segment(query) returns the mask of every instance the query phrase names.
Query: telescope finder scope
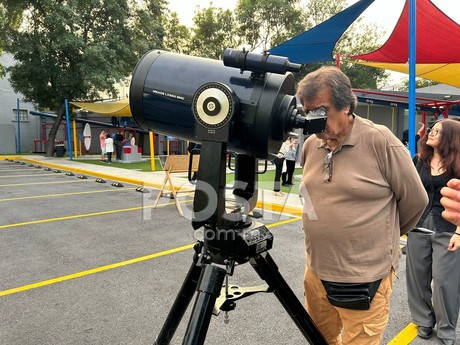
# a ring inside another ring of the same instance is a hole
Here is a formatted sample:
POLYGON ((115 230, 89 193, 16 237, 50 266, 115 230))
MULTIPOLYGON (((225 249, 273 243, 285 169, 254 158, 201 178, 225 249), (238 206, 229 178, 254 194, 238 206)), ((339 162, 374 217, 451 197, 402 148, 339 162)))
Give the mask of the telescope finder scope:
POLYGON ((284 74, 288 72, 299 72, 302 65, 289 62, 288 58, 274 55, 269 55, 268 53, 260 54, 248 52, 244 50, 243 51, 227 48, 224 52, 223 62, 225 66, 238 68, 242 71, 247 70, 256 73, 265 73, 269 72, 281 74, 284 74))

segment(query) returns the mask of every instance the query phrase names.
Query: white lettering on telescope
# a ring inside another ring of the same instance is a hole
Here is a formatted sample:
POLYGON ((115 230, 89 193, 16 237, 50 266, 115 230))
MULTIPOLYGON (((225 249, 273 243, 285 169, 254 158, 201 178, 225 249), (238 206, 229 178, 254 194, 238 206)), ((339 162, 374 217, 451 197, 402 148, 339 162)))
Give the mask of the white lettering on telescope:
POLYGON ((185 100, 185 97, 183 96, 173 94, 158 90, 156 90, 152 89, 152 93, 158 94, 164 96, 175 99, 184 100, 185 100))

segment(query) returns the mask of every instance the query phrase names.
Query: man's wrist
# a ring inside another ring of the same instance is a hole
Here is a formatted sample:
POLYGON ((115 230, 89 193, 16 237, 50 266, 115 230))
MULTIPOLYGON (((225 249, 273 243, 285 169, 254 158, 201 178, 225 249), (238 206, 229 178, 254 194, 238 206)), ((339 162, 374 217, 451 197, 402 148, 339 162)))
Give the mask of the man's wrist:
POLYGON ((454 232, 454 235, 456 235, 460 236, 460 233, 456 232, 454 232))

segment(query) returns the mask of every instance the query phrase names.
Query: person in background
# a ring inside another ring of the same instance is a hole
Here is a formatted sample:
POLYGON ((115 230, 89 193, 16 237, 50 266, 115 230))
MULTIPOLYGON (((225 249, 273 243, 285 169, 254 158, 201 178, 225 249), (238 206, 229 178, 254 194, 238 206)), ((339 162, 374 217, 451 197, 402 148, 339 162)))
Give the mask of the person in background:
POLYGON ((130 132, 129 141, 131 146, 135 146, 135 144, 136 144, 134 135, 131 133, 130 132))
POLYGON ((114 141, 116 156, 116 160, 118 161, 122 159, 122 152, 123 140, 123 136, 120 130, 117 130, 117 131, 114 137, 114 141))
POLYGON ((282 186, 293 186, 293 176, 295 169, 296 156, 297 152, 298 140, 289 136, 288 139, 285 141, 286 145, 285 161, 284 162, 286 165, 286 171, 282 173, 282 186))
POLYGON ((287 146, 285 141, 283 143, 279 151, 276 155, 273 161, 272 161, 275 166, 274 187, 274 195, 277 196, 283 196, 284 194, 281 190, 281 177, 283 168, 283 164, 285 159, 285 154, 287 150, 287 146))
POLYGON ((111 134, 107 133, 105 143, 105 149, 107 157, 108 164, 111 164, 112 160, 112 155, 114 151, 114 147, 113 140, 110 135, 111 134))
POLYGON ((406 278, 408 299, 412 320, 418 327, 418 336, 426 339, 430 338, 436 324, 437 336, 443 345, 454 345, 456 336, 456 328, 460 307, 460 251, 449 250, 453 244, 455 249, 457 241, 456 225, 441 217, 444 208, 441 202, 441 189, 446 186, 450 179, 460 177, 460 122, 448 119, 443 119, 435 123, 427 132, 428 134, 422 140, 419 154, 414 157, 414 162, 427 192, 429 199, 429 203, 415 229, 408 233, 406 255, 406 278), (433 231, 427 234, 426 229, 433 231))
MULTIPOLYGON (((421 137, 423 136, 425 128, 425 124, 421 122, 419 122, 419 125, 421 125, 416 134, 415 139, 416 151, 417 149, 417 144, 421 137)), ((409 148, 409 140, 408 129, 407 129, 403 131, 403 136, 401 140, 404 145, 407 148, 409 148)))
POLYGON ((99 139, 100 139, 101 157, 101 162, 105 162, 105 142, 107 134, 105 130, 103 128, 100 133, 99 139))
POLYGON ((324 131, 310 136, 305 142, 302 149, 303 174, 300 189, 305 201, 302 216, 307 258, 304 280, 306 309, 329 345, 380 345, 389 317, 389 306, 394 274, 398 267, 401 252, 399 247, 400 237, 415 227, 428 201, 427 195, 407 150, 396 136, 385 126, 376 124, 353 113, 357 102, 348 77, 336 67, 329 66, 321 68, 306 75, 298 85, 297 95, 306 113, 325 112, 327 119, 324 131))

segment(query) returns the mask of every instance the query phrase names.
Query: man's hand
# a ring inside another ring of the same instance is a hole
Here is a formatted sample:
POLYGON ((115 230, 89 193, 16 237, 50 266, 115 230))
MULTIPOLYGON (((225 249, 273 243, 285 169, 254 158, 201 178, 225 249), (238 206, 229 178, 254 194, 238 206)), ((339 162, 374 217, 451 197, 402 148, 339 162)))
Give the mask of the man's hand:
POLYGON ((460 226, 460 179, 452 179, 447 183, 447 187, 443 187, 441 190, 441 194, 444 196, 441 199, 441 203, 445 209, 442 213, 443 217, 450 222, 454 223, 455 225, 460 226))

